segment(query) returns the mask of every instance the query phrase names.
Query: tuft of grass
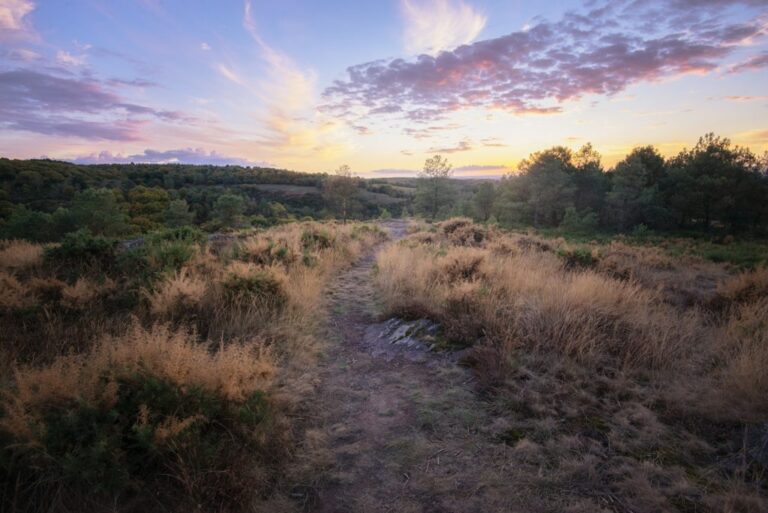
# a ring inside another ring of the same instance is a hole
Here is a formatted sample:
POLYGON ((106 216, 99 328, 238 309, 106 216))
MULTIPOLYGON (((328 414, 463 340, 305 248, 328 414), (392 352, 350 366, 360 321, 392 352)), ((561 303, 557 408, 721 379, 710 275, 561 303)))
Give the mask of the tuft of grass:
POLYGON ((22 240, 12 240, 8 241, 0 241, 0 269, 15 271, 21 271, 40 266, 42 264, 44 251, 45 249, 43 245, 37 244, 22 240))

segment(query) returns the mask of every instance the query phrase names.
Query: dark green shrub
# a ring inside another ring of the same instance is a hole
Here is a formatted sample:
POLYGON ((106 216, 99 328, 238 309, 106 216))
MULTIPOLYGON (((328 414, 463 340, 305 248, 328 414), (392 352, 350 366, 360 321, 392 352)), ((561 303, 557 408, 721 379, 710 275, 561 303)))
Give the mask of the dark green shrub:
POLYGON ((85 273, 107 273, 112 270, 116 261, 116 242, 112 239, 93 235, 85 229, 66 235, 59 246, 46 249, 43 260, 49 265, 60 269, 64 275, 71 279, 85 273))
POLYGON ((327 249, 333 246, 333 240, 331 236, 327 231, 314 227, 304 229, 301 238, 302 249, 309 251, 327 249))
POLYGON ((222 283, 227 299, 236 304, 242 304, 255 300, 269 304, 278 308, 284 306, 288 299, 283 282, 271 272, 265 270, 261 270, 248 273, 230 273, 222 283))
POLYGON ((591 249, 587 247, 577 247, 573 248, 561 249, 557 251, 557 255, 564 260, 564 265, 566 269, 589 268, 593 267, 597 263, 597 259, 593 255, 591 249))
POLYGON ((151 267, 161 272, 177 270, 193 257, 196 249, 194 244, 185 240, 173 240, 169 241, 164 241, 149 244, 147 250, 147 257, 151 267))

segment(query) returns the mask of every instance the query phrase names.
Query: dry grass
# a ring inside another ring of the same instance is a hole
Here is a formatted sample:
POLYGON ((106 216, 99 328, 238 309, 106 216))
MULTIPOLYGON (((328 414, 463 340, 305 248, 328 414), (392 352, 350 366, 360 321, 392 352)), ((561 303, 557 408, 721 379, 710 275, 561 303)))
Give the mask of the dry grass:
POLYGON ((45 433, 34 428, 44 420, 36 415, 44 413, 44 409, 52 404, 85 401, 92 404, 114 404, 117 380, 139 373, 146 373, 184 387, 201 387, 234 401, 242 401, 257 390, 269 390, 275 374, 275 365, 268 352, 257 343, 248 345, 232 344, 211 351, 184 331, 171 331, 167 326, 159 325, 146 330, 135 323, 122 337, 103 337, 88 353, 61 357, 50 365, 40 368, 20 366, 14 369, 14 391, 6 394, 3 408, 5 415, 0 421, 0 427, 28 443, 40 444, 41 440, 35 438, 45 433))
POLYGON ((207 290, 207 282, 199 276, 192 274, 189 269, 176 272, 158 284, 153 292, 145 291, 144 293, 149 303, 149 308, 152 315, 161 318, 173 318, 191 310, 195 310, 201 302, 207 290))
POLYGON ((617 508, 629 511, 764 511, 768 506, 765 485, 765 423, 768 419, 768 273, 764 268, 736 275, 725 265, 708 264, 687 255, 677 259, 659 249, 623 244, 571 246, 560 240, 542 240, 535 236, 488 231, 482 241, 452 235, 458 231, 481 232, 460 219, 411 233, 404 241, 379 253, 377 282, 386 314, 435 320, 442 326, 437 344, 471 346, 466 361, 472 365, 480 387, 492 397, 497 437, 512 447, 509 466, 527 469, 542 489, 567 489, 587 500, 573 511, 595 511, 602 502, 594 497, 608 497, 617 508))
POLYGON ((512 351, 519 347, 545 352, 553 350, 578 357, 616 356, 626 365, 667 366, 689 353, 694 344, 704 338, 700 319, 694 311, 680 316, 663 305, 657 295, 633 282, 616 280, 592 271, 568 272, 554 254, 523 252, 516 255, 500 255, 488 250, 460 247, 435 252, 432 247, 410 247, 391 247, 379 256, 380 283, 386 307, 390 313, 411 316, 427 315, 442 322, 452 343, 472 344, 481 334, 491 343, 512 351))
POLYGON ((768 296, 763 295, 752 302, 736 306, 733 313, 728 320, 719 339, 718 358, 723 363, 718 375, 720 400, 717 405, 717 410, 720 415, 727 418, 736 418, 744 422, 764 422, 768 417, 768 296))
POLYGON ((38 266, 42 263, 44 250, 44 246, 40 244, 36 244, 21 240, 13 240, 9 241, 0 241, 0 269, 11 270, 23 270, 38 266))
MULTIPOLYGON (((62 487, 81 490, 84 483, 112 482, 106 477, 94 480, 84 470, 64 479, 52 461, 67 454, 46 455, 45 423, 59 415, 74 419, 95 409, 123 408, 127 395, 146 393, 161 402, 121 413, 120 419, 136 423, 134 434, 151 427, 153 443, 164 448, 162 468, 150 465, 146 479, 172 480, 169 490, 181 483, 184 498, 177 508, 227 505, 246 508, 270 495, 297 432, 285 415, 300 398, 290 391, 308 390, 299 384, 316 362, 319 342, 315 336, 323 314, 323 288, 336 272, 355 261, 364 250, 385 238, 381 229, 360 224, 296 223, 254 233, 232 236, 218 245, 190 244, 174 269, 163 251, 109 256, 89 267, 86 274, 72 276, 72 269, 39 258, 41 246, 5 242, 0 269, 0 327, 6 335, 0 348, 0 388, 3 398, 0 438, 32 451, 16 459, 21 467, 8 467, 0 460, 0 478, 7 468, 17 468, 9 478, 25 482, 27 492, 0 491, 0 510, 13 500, 30 501, 30 508, 70 510, 84 495, 73 496, 62 487), (248 429, 242 418, 261 419, 262 411, 250 411, 254 392, 265 392, 270 421, 258 420, 259 429, 248 429), (232 443, 219 440, 214 451, 210 442, 184 442, 222 428, 232 436, 232 443), (192 403, 160 413, 172 397, 192 403), (161 391, 167 385, 175 392, 161 391)), ((109 458, 132 453, 132 449, 109 450, 109 458)), ((96 510, 105 503, 83 505, 81 510, 96 510)), ((268 504, 282 502, 278 495, 268 504)), ((123 433, 111 441, 126 439, 123 433)))

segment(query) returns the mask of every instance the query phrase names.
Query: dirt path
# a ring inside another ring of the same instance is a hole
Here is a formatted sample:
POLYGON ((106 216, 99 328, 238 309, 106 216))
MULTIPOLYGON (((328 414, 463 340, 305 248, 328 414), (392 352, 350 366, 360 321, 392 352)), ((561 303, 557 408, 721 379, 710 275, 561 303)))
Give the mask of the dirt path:
MULTIPOLYGON (((377 317, 373 280, 374 252, 340 276, 329 292, 331 328, 338 337, 331 342, 328 356, 321 370, 322 385, 318 404, 330 442, 333 463, 325 487, 321 491, 314 511, 327 513, 356 512, 466 512, 531 511, 519 486, 513 492, 514 470, 506 468, 508 446, 494 441, 490 433, 490 420, 474 392, 469 371, 456 365, 448 357, 418 349, 391 344, 377 336, 384 326, 377 317)), ((393 221, 385 224, 395 240, 405 235, 404 222, 393 221)))

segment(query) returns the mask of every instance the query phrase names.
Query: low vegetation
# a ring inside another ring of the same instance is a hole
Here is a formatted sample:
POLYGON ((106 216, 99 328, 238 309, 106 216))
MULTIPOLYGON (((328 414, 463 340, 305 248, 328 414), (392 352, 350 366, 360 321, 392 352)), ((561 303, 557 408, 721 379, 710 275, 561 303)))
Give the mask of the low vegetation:
POLYGON ((332 276, 385 236, 375 225, 305 222, 210 239, 189 227, 163 231, 126 243, 82 231, 68 235, 60 244, 42 245, 16 240, 0 242, 0 327, 4 335, 0 355, 3 379, 0 388, 0 508, 4 511, 169 510, 213 509, 238 510, 269 509, 286 463, 302 442, 290 419, 299 398, 289 392, 320 349, 315 336, 321 317, 323 287, 332 276))
POLYGON ((377 280, 386 315, 430 319, 441 324, 434 345, 446 349, 468 348, 463 360, 473 367, 481 391, 488 395, 498 439, 512 447, 516 464, 530 466, 541 490, 567 488, 584 502, 581 511, 596 511, 607 497, 627 511, 760 511, 766 507, 766 452, 768 336, 768 272, 764 267, 743 271, 691 255, 673 256, 662 248, 632 245, 630 241, 573 245, 562 239, 545 239, 529 233, 512 233, 457 217, 437 224, 415 225, 409 237, 379 253, 377 280))

